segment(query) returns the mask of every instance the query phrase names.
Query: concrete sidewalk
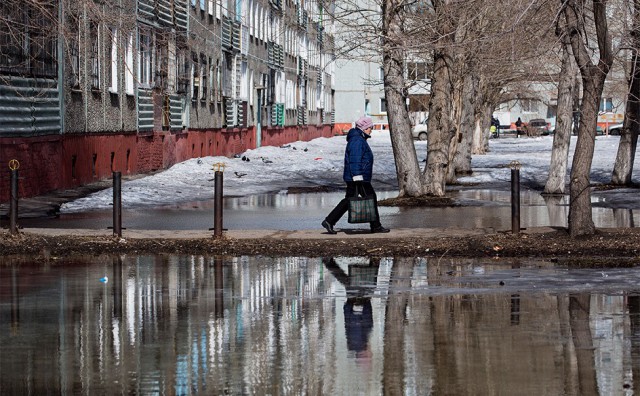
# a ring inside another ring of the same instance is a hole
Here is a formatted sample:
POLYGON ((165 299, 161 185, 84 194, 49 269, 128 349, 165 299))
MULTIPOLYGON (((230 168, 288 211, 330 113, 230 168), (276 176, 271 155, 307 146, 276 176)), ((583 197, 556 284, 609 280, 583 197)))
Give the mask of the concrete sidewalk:
MULTIPOLYGON (((413 237, 428 238, 457 237, 487 235, 502 233, 510 233, 510 230, 447 228, 403 228, 399 229, 392 229, 390 233, 372 234, 366 229, 351 229, 341 230, 335 235, 329 235, 324 229, 291 231, 285 230, 229 230, 222 233, 225 237, 236 239, 288 239, 315 240, 334 239, 338 241, 344 239, 408 239, 413 237)), ((127 239, 165 239, 169 240, 184 239, 204 239, 213 237, 213 231, 203 230, 132 230, 122 230, 122 238, 127 239)), ((19 230, 23 233, 46 236, 74 236, 113 237, 113 230, 78 229, 28 228, 19 230)), ((535 234, 556 231, 550 227, 537 227, 520 230, 524 234, 535 234)))

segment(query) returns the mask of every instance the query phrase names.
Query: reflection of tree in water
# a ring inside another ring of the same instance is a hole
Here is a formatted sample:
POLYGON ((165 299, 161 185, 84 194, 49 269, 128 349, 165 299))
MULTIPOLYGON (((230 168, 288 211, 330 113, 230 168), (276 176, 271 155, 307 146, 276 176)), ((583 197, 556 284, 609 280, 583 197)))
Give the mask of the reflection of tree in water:
POLYGON ((589 325, 590 305, 590 294, 585 293, 583 294, 571 294, 569 297, 569 317, 575 351, 576 360, 578 372, 578 381, 579 393, 582 395, 595 395, 599 394, 596 378, 593 339, 589 325))
POLYGON ((349 265, 348 275, 337 263, 334 258, 324 258, 323 262, 325 266, 340 283, 346 288, 347 298, 343 308, 345 324, 345 330, 348 350, 353 351, 357 354, 367 351, 369 337, 373 328, 372 304, 369 296, 365 296, 370 286, 376 285, 379 262, 373 262, 371 261, 367 264, 353 264, 349 265))

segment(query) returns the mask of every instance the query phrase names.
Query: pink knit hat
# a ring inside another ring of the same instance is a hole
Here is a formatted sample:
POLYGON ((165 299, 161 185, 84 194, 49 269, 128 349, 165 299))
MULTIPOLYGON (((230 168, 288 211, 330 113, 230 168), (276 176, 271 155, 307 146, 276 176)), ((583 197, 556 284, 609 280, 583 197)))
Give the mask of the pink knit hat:
POLYGON ((355 122, 356 127, 363 131, 374 126, 371 118, 370 117, 362 116, 355 122))

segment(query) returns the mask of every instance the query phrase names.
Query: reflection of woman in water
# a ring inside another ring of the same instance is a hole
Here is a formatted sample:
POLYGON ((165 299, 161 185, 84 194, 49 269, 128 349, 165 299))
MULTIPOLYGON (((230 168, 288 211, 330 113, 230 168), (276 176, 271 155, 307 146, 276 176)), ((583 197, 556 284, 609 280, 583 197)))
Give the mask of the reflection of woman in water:
POLYGON ((353 297, 347 299, 343 309, 344 313, 345 327, 347 346, 350 351, 361 352, 367 350, 368 340, 373 326, 372 307, 370 298, 360 297, 353 297))
MULTIPOLYGON (((347 345, 349 351, 356 352, 356 356, 360 357, 365 354, 368 348, 368 340, 373 327, 372 307, 370 297, 364 297, 366 289, 361 286, 353 286, 357 281, 352 282, 353 279, 342 270, 332 258, 322 260, 326 267, 341 284, 345 287, 348 298, 343 307, 347 345)), ((370 265, 371 269, 377 274, 378 265, 370 265)))

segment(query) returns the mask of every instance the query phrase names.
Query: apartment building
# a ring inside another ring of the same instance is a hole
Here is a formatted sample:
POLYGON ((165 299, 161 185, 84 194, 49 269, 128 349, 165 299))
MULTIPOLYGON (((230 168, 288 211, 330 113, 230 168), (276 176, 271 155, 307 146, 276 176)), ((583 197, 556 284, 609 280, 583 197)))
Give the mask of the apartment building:
MULTIPOLYGON (((128 174, 144 173, 164 169, 185 159, 214 155, 228 156, 264 145, 274 145, 332 135, 333 109, 333 25, 319 2, 299 0, 53 0, 46 4, 7 0, 0 7, 10 29, 0 33, 0 166, 16 158, 20 163, 20 196, 29 196, 85 184, 110 177, 113 170, 128 174)), ((8 169, 0 173, 0 201, 8 200, 8 169)))

